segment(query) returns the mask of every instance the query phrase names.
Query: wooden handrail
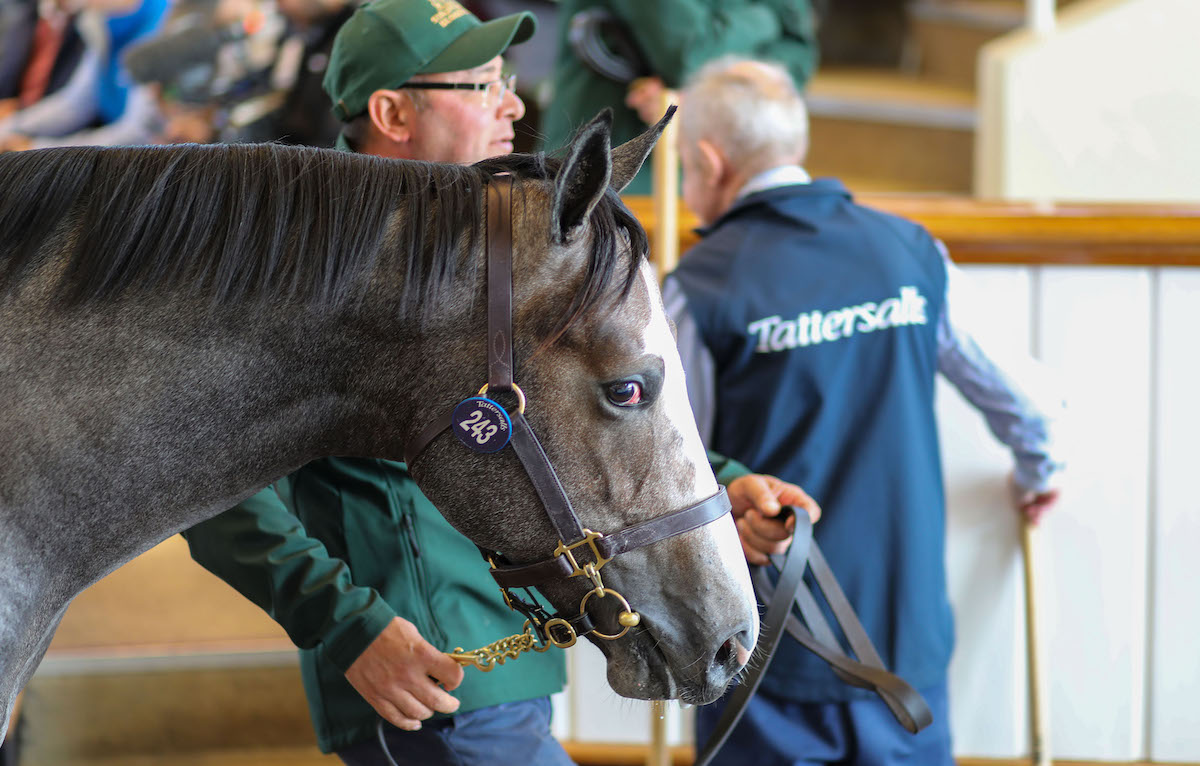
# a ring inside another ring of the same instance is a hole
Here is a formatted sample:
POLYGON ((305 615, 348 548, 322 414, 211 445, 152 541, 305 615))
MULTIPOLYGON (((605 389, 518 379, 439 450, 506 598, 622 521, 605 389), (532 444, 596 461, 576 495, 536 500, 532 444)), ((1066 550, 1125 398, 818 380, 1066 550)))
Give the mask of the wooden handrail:
MULTIPOLYGON (((1200 266, 1200 205, 1168 204, 1066 204, 1042 205, 974 200, 969 198, 914 195, 863 195, 856 198, 860 203, 919 222, 945 243, 956 263, 990 264, 1140 266, 1200 266)), ((681 205, 679 221, 681 253, 698 241, 695 217, 681 205)), ((624 200, 651 234, 655 223, 650 198, 629 196, 624 200)))

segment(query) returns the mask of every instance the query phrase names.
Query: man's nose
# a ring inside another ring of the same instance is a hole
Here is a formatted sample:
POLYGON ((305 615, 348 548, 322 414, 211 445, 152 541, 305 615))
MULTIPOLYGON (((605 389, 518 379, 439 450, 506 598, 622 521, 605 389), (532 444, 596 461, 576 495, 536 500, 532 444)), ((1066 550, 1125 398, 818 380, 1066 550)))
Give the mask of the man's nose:
POLYGON ((505 118, 515 121, 519 120, 525 113, 526 109, 523 101, 517 93, 513 90, 506 90, 500 104, 500 115, 505 118))

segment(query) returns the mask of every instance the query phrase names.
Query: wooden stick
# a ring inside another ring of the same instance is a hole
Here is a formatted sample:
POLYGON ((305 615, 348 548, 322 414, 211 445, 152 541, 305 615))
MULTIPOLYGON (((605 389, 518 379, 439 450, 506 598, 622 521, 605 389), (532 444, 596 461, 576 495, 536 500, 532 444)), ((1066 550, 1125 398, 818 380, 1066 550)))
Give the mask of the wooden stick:
POLYGON ((1045 665, 1037 618, 1037 590, 1035 576, 1036 564, 1035 525, 1021 515, 1021 542, 1023 554, 1028 695, 1031 744, 1031 762, 1036 766, 1051 766, 1050 750, 1049 701, 1046 686, 1045 665))
MULTIPOLYGON (((655 227, 651 255, 660 281, 675 268, 678 258, 678 149, 676 143, 674 123, 668 125, 655 147, 652 157, 652 185, 655 216, 655 227)), ((651 705, 651 743, 647 758, 647 766, 670 766, 671 762, 666 735, 666 704, 662 701, 654 701, 651 705)), ((675 94, 669 90, 664 89, 660 105, 660 112, 665 113, 675 98, 675 94)))

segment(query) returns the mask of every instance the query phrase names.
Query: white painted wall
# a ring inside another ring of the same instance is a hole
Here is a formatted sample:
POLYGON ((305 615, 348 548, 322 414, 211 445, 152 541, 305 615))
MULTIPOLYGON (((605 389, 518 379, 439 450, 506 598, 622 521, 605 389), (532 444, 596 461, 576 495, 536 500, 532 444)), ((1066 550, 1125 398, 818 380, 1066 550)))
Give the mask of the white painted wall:
POLYGON ((1200 200, 1200 44, 1200 3, 1195 0, 1081 0, 1060 12, 1056 31, 1044 36, 1023 29, 985 46, 979 61, 979 116, 976 152, 976 195, 1015 199, 1190 201, 1200 200))
POLYGON ((1184 269, 1162 269, 1157 282, 1155 324, 1156 353, 1153 417, 1152 508, 1149 531, 1152 549, 1148 602, 1150 606, 1147 713, 1149 750, 1158 759, 1169 761, 1200 761, 1200 559, 1200 498, 1198 494, 1197 459, 1200 454, 1200 356, 1196 351, 1200 314, 1200 272, 1184 269))
MULTIPOLYGON (((1075 267, 987 267, 965 267, 974 287, 968 303, 983 339, 1002 356, 1035 352, 1066 392, 1071 406, 1064 423, 1070 464, 1061 504, 1039 530, 1039 582, 1050 687, 1052 753, 1058 759, 1200 761, 1200 353, 1200 270, 1075 267)), ((1012 462, 974 412, 949 385, 941 384, 938 407, 948 494, 948 571, 960 642, 951 665, 952 718, 958 755, 1015 758, 1028 753, 1022 580, 1016 518, 1008 505, 1006 479, 1012 462)), ((603 683, 603 662, 591 646, 570 650, 570 683, 559 724, 562 737, 585 741, 648 742, 649 705, 616 698, 603 683)), ((673 743, 689 741, 689 712, 672 707, 667 715, 673 743)))

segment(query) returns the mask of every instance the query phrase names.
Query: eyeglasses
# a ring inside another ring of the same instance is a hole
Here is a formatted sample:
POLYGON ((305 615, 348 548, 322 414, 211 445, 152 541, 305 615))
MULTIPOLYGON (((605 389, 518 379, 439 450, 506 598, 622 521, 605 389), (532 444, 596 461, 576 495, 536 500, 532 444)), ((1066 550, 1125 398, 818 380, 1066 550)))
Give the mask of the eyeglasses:
POLYGON ((491 81, 479 83, 414 82, 405 83, 399 89, 438 90, 469 90, 483 93, 483 102, 485 107, 490 107, 499 104, 508 92, 515 92, 516 75, 512 74, 491 81))

